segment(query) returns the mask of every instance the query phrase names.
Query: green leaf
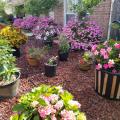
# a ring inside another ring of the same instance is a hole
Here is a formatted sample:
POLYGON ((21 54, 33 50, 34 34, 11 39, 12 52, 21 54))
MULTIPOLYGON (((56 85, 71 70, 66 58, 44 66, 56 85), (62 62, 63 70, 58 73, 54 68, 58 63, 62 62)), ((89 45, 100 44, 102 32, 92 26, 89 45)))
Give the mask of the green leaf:
POLYGON ((64 92, 64 93, 60 95, 62 99, 66 102, 73 99, 73 98, 72 94, 67 91, 64 92))
POLYGON ((47 105, 45 101, 41 98, 39 98, 38 101, 40 104, 40 105, 45 106, 47 105))
POLYGON ((13 111, 22 112, 25 110, 25 105, 21 104, 17 104, 13 107, 13 111))
POLYGON ((19 118, 18 114, 14 114, 16 115, 12 115, 10 118, 10 120, 19 120, 19 118))
POLYGON ((40 120, 39 117, 39 115, 35 115, 37 116, 34 116, 33 120, 40 120))

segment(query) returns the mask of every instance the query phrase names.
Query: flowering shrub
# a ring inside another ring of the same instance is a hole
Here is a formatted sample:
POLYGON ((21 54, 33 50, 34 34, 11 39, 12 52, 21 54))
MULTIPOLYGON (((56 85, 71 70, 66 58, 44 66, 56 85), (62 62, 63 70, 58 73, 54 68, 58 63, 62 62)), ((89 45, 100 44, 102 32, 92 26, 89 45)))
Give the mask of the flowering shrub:
POLYGON ((72 49, 81 49, 86 50, 91 49, 92 45, 96 44, 100 41, 102 37, 102 33, 99 26, 94 22, 93 21, 77 22, 79 21, 75 22, 74 20, 70 20, 67 25, 63 28, 63 32, 71 42, 71 45, 72 49))
POLYGON ((23 118, 30 120, 66 120, 86 120, 85 114, 79 111, 80 106, 81 106, 79 102, 73 100, 73 96, 67 91, 63 90, 63 88, 59 86, 53 86, 53 87, 45 85, 43 85, 41 86, 33 89, 32 92, 26 94, 21 97, 18 104, 14 106, 13 110, 18 112, 18 114, 14 114, 11 118, 10 120, 14 120, 16 118, 21 118, 21 120, 25 119, 23 118))
POLYGON ((52 18, 48 17, 43 17, 41 18, 40 18, 36 26, 33 30, 33 34, 35 35, 36 39, 37 39, 45 41, 52 41, 54 37, 58 35, 60 32, 60 27, 56 24, 52 18))
POLYGON ((27 16, 26 18, 22 19, 16 19, 13 24, 14 26, 22 29, 28 30, 32 30, 35 26, 38 21, 38 17, 34 16, 27 16))
POLYGON ((103 44, 96 46, 98 45, 95 45, 92 47, 92 51, 95 56, 97 62, 96 69, 98 70, 102 69, 112 72, 116 73, 120 71, 120 42, 118 41, 111 40, 107 41, 103 44))
POLYGON ((21 29, 17 29, 11 26, 8 26, 4 28, 0 31, 0 37, 2 37, 4 39, 8 40, 11 46, 14 47, 15 47, 19 48, 21 44, 23 44, 27 41, 27 37, 23 34, 22 33, 20 30, 21 29))

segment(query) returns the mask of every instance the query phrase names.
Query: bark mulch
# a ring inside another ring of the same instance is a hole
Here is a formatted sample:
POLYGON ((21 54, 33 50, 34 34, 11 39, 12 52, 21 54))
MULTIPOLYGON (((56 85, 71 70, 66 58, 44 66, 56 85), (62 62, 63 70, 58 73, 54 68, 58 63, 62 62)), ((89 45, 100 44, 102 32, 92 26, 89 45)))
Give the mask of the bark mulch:
MULTIPOLYGON (((114 101, 108 100, 97 95, 95 91, 94 90, 94 70, 93 68, 90 70, 86 72, 80 71, 78 65, 78 61, 80 57, 80 54, 77 52, 71 52, 70 55, 69 60, 66 62, 59 62, 59 64, 57 70, 57 76, 50 78, 45 77, 43 73, 44 71, 44 65, 42 61, 38 67, 30 67, 27 62, 24 53, 17 61, 18 66, 21 68, 21 81, 19 91, 16 97, 9 99, 0 100, 0 120, 9 120, 9 118, 12 113, 12 107, 17 101, 21 94, 25 93, 31 90, 33 87, 38 86, 42 84, 59 85, 61 85, 75 96, 75 98, 77 101, 78 99, 81 104, 82 105, 81 110, 86 113, 87 117, 87 120, 120 120, 120 101, 114 101)), ((50 55, 57 55, 57 46, 55 46, 53 50, 50 51, 50 55)), ((49 57, 48 55, 46 58, 49 57)))

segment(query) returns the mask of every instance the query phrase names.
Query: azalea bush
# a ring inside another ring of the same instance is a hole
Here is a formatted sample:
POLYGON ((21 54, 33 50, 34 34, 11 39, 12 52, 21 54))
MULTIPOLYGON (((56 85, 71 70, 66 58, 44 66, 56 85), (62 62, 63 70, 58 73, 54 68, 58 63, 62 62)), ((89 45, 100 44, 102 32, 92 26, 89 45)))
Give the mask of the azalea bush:
POLYGON ((25 30, 32 30, 35 26, 38 21, 39 18, 35 16, 28 16, 22 19, 18 18, 17 20, 16 18, 13 24, 14 26, 25 30))
POLYGON ((92 47, 92 51, 96 59, 97 64, 96 67, 97 70, 103 69, 108 71, 111 72, 116 73, 120 72, 120 41, 110 40, 105 42, 104 43, 104 44, 99 45, 95 45, 92 47))
POLYGON ((23 34, 22 33, 20 29, 17 29, 12 26, 8 26, 4 28, 0 31, 0 37, 9 41, 10 45, 13 47, 19 48, 21 44, 23 44, 27 41, 27 37, 23 34))
POLYGON ((86 120, 86 117, 84 113, 80 112, 80 106, 81 106, 79 102, 73 100, 73 96, 67 91, 65 89, 64 91, 62 87, 58 86, 53 86, 53 87, 45 85, 40 85, 42 86, 32 89, 33 90, 25 95, 24 95, 19 99, 19 103, 13 107, 13 110, 18 113, 16 114, 15 114, 12 116, 11 116, 10 120, 25 120, 23 119, 30 120, 86 120))
POLYGON ((63 32, 68 39, 70 40, 71 44, 71 48, 74 49, 79 49, 86 50, 91 49, 91 47, 95 44, 99 43, 102 37, 102 33, 100 27, 95 23, 97 22, 91 21, 79 21, 81 22, 77 21, 75 23, 75 20, 70 20, 67 25, 63 28, 63 32))
POLYGON ((35 35, 36 39, 44 41, 52 41, 54 37, 55 37, 60 34, 61 28, 61 26, 57 25, 52 18, 48 17, 43 17, 41 18, 40 18, 37 24, 33 30, 33 34, 35 35))

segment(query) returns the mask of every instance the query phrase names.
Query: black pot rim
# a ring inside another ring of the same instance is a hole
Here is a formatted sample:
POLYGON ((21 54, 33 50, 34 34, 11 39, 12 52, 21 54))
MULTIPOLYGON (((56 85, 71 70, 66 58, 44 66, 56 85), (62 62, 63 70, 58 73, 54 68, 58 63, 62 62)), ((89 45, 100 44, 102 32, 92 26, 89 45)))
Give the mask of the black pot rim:
POLYGON ((19 72, 17 72, 16 75, 17 77, 16 80, 10 83, 6 85, 0 86, 0 88, 3 88, 8 87, 16 83, 16 81, 18 81, 20 78, 21 73, 19 72), (18 74, 19 75, 17 75, 17 74, 18 74))
POLYGON ((120 74, 118 73, 113 73, 106 70, 100 69, 102 70, 99 70, 95 69, 98 71, 102 71, 109 74, 116 76, 120 76, 120 74))
POLYGON ((61 54, 68 54, 69 52, 70 51, 65 52, 61 52, 61 50, 58 50, 58 53, 61 54))
POLYGON ((47 64, 49 63, 43 63, 47 66, 53 67, 58 65, 57 64, 51 65, 47 64))

